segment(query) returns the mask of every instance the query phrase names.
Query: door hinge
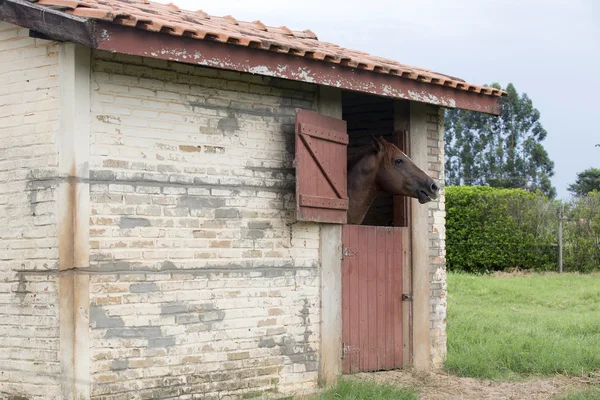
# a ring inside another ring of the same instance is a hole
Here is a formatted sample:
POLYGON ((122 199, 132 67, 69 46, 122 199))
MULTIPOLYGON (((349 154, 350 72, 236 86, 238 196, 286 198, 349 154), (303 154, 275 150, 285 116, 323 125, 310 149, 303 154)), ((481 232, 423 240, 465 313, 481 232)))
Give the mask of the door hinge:
POLYGON ((412 295, 402 294, 402 301, 411 301, 413 300, 413 296, 412 295))

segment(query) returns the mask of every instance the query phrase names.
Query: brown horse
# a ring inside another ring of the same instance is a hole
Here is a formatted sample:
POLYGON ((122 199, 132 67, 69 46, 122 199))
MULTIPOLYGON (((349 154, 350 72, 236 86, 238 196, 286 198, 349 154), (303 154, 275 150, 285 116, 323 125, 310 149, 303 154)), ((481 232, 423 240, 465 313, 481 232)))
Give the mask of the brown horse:
POLYGON ((420 204, 424 204, 438 197, 439 187, 428 174, 421 169, 404 153, 395 145, 386 141, 382 136, 373 141, 372 146, 367 147, 348 160, 347 184, 349 201, 348 224, 361 224, 371 205, 379 192, 383 192, 394 195, 402 195, 417 198, 420 204))

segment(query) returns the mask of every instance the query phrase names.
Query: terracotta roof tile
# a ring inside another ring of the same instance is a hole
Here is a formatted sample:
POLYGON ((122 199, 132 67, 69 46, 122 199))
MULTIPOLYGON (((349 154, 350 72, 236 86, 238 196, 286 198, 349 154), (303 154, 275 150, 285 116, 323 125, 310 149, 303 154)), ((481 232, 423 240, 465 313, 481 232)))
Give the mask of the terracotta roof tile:
POLYGON ((285 26, 277 27, 268 27, 260 21, 246 22, 237 20, 231 15, 221 17, 211 16, 201 10, 192 11, 184 10, 173 4, 162 4, 144 0, 29 0, 44 6, 57 6, 66 8, 65 12, 87 18, 108 21, 116 24, 134 27, 144 30, 178 36, 185 36, 201 40, 210 40, 288 54, 385 74, 393 75, 437 85, 450 87, 491 96, 507 95, 504 91, 467 83, 460 79, 421 68, 405 65, 392 60, 374 56, 364 52, 342 48, 337 45, 317 40, 317 35, 310 30, 296 31, 285 26))

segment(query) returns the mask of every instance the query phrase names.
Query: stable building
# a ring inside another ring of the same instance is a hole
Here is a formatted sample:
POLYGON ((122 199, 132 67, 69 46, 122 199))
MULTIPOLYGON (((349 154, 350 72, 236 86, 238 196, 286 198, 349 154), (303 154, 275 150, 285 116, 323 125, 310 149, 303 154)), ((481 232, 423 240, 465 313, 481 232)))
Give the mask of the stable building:
POLYGON ((456 108, 498 115, 503 91, 319 41, 315 33, 242 21, 140 0, 7 0, 0 2, 0 284, 0 393, 16 399, 248 398, 308 393, 343 374, 414 366, 423 369, 441 367, 446 353, 445 219, 443 186, 439 198, 424 205, 404 196, 380 195, 361 225, 347 224, 346 166, 348 158, 379 135, 398 146, 442 186, 444 179, 443 109, 456 108))

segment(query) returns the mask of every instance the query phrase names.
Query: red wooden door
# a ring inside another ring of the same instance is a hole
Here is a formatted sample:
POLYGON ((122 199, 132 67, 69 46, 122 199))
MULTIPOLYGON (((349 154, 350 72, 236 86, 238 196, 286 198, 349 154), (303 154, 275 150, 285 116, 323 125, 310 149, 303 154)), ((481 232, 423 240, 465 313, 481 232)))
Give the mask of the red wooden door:
POLYGON ((343 224, 347 222, 347 212, 349 203, 347 195, 347 150, 348 138, 345 121, 306 110, 301 109, 297 111, 295 148, 297 220, 306 221, 343 224))
POLYGON ((407 228, 345 225, 342 232, 343 251, 342 274, 342 303, 343 373, 351 373, 394 369, 402 366, 403 359, 402 300, 402 264, 403 260, 402 237, 402 230, 407 228))

